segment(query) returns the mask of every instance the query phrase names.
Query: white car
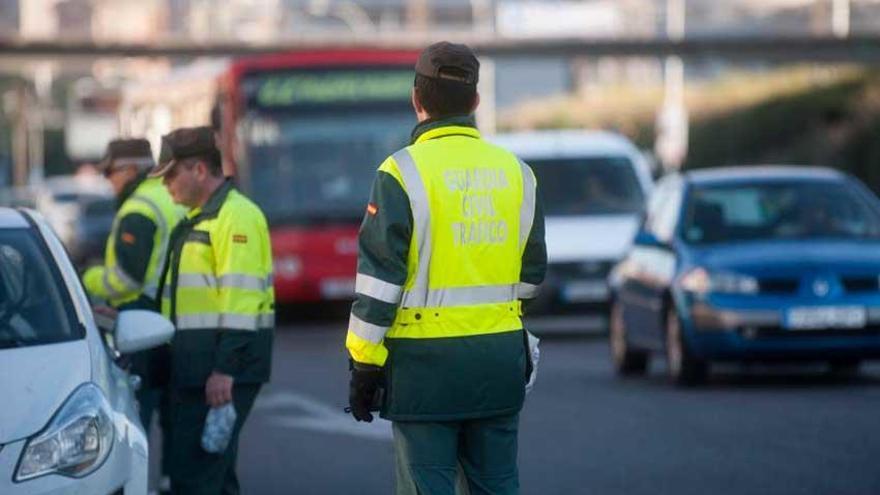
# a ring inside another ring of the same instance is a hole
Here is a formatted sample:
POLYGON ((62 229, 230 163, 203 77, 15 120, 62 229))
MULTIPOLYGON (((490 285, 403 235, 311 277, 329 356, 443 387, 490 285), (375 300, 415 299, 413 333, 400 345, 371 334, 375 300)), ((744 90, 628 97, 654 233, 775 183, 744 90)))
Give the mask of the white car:
POLYGON ((39 214, 31 211, 0 208, 0 395, 4 403, 0 410, 0 494, 147 494, 148 447, 146 435, 138 417, 133 391, 137 381, 115 363, 120 353, 131 353, 158 345, 170 339, 173 333, 172 324, 160 315, 145 311, 126 311, 119 313, 113 333, 100 331, 86 294, 60 242, 39 214))
POLYGON ((626 252, 632 241, 653 182, 649 165, 640 151, 626 138, 618 134, 603 131, 556 130, 501 134, 489 139, 511 151, 531 166, 537 178, 544 212, 549 266, 545 282, 537 299, 527 306, 525 322, 529 329, 536 332, 566 331, 587 332, 602 331, 607 328, 608 305, 610 294, 606 279, 611 269, 626 252))

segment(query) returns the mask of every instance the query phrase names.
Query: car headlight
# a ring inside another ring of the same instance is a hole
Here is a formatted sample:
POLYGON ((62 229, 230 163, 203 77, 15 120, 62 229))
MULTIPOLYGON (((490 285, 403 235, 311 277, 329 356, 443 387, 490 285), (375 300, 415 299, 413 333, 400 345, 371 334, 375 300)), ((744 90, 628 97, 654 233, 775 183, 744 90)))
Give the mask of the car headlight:
POLYGON ((28 440, 23 451, 15 476, 16 483, 49 474, 59 474, 72 477, 82 477, 96 470, 103 462, 110 452, 114 438, 114 429, 111 418, 111 410, 109 404, 101 391, 95 384, 87 383, 77 388, 58 410, 48 425, 39 433, 28 440))
POLYGON ((741 294, 757 294, 759 291, 759 284, 756 278, 745 275, 727 272, 709 272, 705 268, 699 267, 689 271, 680 278, 680 286, 686 291, 702 295, 710 293, 741 294))
POLYGON ((302 266, 300 259, 295 256, 282 256, 275 259, 273 268, 275 273, 284 278, 294 278, 298 276, 301 270, 302 266))

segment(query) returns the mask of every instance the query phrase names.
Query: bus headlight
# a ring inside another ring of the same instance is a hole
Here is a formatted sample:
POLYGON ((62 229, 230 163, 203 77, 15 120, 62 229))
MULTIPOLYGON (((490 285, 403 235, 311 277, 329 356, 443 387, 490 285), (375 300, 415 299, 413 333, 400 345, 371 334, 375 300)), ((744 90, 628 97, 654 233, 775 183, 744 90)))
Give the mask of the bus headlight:
POLYGON ((96 470, 109 455, 114 437, 114 429, 111 418, 111 409, 104 395, 96 385, 89 383, 77 388, 60 408, 46 428, 28 440, 23 451, 15 476, 15 481, 20 482, 49 474, 59 474, 72 477, 82 477, 96 470))
POLYGON ((296 278, 300 273, 302 268, 302 264, 299 258, 295 256, 280 256, 274 260, 274 273, 283 278, 296 278))

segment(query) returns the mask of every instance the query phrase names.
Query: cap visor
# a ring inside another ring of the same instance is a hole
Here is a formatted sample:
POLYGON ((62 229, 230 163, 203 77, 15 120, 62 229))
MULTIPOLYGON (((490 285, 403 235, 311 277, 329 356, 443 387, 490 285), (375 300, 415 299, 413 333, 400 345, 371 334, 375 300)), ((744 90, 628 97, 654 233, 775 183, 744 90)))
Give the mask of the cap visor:
POLYGON ((149 172, 148 177, 153 178, 161 177, 165 175, 173 168, 176 163, 175 160, 171 160, 160 164, 155 167, 149 172))

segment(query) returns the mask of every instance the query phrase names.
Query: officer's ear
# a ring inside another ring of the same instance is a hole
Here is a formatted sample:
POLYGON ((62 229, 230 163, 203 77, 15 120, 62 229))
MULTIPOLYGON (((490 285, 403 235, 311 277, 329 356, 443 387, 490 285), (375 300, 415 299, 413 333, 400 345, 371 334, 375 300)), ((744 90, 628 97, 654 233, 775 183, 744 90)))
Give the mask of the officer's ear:
POLYGON ((470 113, 474 113, 479 105, 480 101, 480 97, 479 92, 475 92, 475 94, 472 107, 470 113))
POLYGON ((200 181, 205 180, 209 174, 208 166, 203 159, 199 159, 195 165, 195 170, 196 178, 200 181))
POLYGON ((413 87, 411 91, 411 101, 412 105, 417 117, 417 121, 421 122, 429 118, 429 116, 427 112, 421 104, 417 92, 417 88, 413 87))

